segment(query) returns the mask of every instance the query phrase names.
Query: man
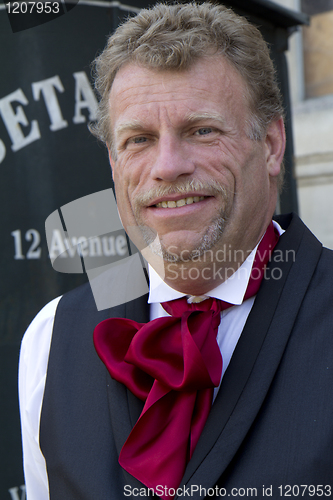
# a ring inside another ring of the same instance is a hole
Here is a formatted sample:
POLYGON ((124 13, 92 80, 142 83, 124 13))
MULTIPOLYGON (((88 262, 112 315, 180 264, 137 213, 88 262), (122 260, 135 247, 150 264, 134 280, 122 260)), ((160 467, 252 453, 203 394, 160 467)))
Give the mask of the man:
POLYGON ((189 4, 169 6, 161 5, 142 11, 115 31, 97 62, 96 86, 101 96, 99 122, 94 130, 108 147, 119 212, 124 228, 140 249, 148 245, 153 256, 150 277, 155 285, 147 297, 98 313, 88 285, 51 302, 34 320, 22 343, 20 376, 20 398, 28 500, 61 499, 95 500, 157 495, 162 498, 244 496, 332 496, 332 379, 332 253, 323 247, 296 216, 281 217, 272 224, 281 177, 285 140, 281 100, 267 46, 256 28, 223 6, 189 4), (154 258, 163 263, 163 281, 159 265, 154 267, 154 258), (92 342, 93 332, 96 349, 103 363, 98 359, 92 342))

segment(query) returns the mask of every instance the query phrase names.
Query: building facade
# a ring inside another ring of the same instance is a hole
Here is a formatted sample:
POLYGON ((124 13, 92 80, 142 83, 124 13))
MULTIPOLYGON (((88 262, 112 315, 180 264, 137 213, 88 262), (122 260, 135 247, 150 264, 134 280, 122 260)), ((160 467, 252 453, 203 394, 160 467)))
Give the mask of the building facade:
POLYGON ((310 26, 304 26, 290 36, 288 58, 292 111, 295 159, 295 172, 300 216, 317 237, 329 248, 333 248, 333 223, 331 219, 333 212, 333 0, 275 0, 275 3, 296 11, 301 11, 311 16, 310 26))

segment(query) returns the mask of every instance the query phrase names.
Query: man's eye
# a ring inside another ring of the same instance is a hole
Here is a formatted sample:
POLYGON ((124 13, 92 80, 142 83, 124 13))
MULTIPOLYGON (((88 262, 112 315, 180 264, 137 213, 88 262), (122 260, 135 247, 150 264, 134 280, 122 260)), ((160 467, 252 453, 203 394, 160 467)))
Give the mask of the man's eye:
POLYGON ((199 135, 207 135, 213 132, 213 129, 210 127, 203 127, 199 129, 198 129, 196 133, 199 135))
POLYGON ((143 143, 147 141, 147 138, 143 136, 137 136, 139 137, 134 137, 128 140, 130 141, 127 142, 135 144, 139 144, 143 143))

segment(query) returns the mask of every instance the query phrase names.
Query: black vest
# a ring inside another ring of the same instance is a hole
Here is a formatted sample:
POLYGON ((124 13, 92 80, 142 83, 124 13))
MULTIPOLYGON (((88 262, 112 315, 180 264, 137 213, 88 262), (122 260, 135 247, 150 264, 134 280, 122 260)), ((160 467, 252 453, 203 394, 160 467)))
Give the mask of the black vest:
MULTIPOLYGON (((234 353, 196 449, 183 478, 184 492, 178 499, 189 498, 204 499, 204 489, 197 491, 197 487, 206 488, 208 498, 216 498, 208 488, 226 488, 227 497, 235 487, 232 498, 254 495, 248 488, 256 488, 256 497, 280 499, 287 492, 286 487, 306 485, 332 485, 333 478, 333 253, 322 249, 320 244, 298 219, 284 220, 284 228, 290 223, 290 229, 281 238, 273 254, 284 258, 270 264, 271 275, 275 277, 263 282, 234 353), (286 252, 289 248, 295 251, 295 259, 286 260, 286 252)), ((140 322, 148 321, 147 296, 107 311, 97 312, 89 285, 85 285, 62 297, 56 313, 42 412, 40 438, 42 451, 46 459, 51 500, 119 500, 129 498, 128 491, 144 487, 118 465, 118 456, 121 448, 142 410, 142 403, 122 385, 112 380, 94 350, 92 335, 95 325, 107 317, 129 317, 140 322)), ((298 498, 314 498, 310 490, 301 491, 298 498)))

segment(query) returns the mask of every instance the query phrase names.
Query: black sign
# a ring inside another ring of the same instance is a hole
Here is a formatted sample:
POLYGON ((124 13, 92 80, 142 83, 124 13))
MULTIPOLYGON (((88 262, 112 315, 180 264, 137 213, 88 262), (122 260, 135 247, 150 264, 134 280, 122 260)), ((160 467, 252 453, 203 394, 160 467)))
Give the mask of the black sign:
POLYGON ((97 102, 90 81, 90 63, 104 46, 108 35, 124 17, 138 10, 115 2, 101 3, 23 2, 0 3, 1 80, 0 85, 0 192, 1 208, 0 329, 0 395, 1 401, 0 424, 1 440, 0 499, 23 500, 25 497, 17 391, 17 371, 20 342, 27 327, 38 311, 50 300, 87 280, 86 274, 65 274, 56 272, 51 265, 45 235, 45 221, 52 212, 78 198, 112 187, 112 180, 106 151, 88 131, 87 125, 95 116, 97 102))

